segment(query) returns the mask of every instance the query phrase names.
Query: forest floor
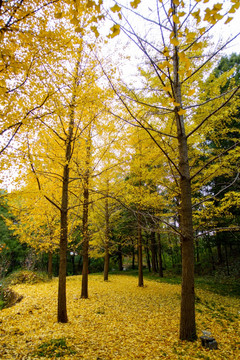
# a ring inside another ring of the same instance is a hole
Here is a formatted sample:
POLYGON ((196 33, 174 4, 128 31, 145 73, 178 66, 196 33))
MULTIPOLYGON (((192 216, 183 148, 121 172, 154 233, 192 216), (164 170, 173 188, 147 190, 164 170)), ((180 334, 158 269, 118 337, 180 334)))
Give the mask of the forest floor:
POLYGON ((118 360, 142 359, 146 360, 169 359, 214 359, 235 360, 240 358, 240 298, 219 295, 207 290, 197 289, 196 294, 196 316, 198 337, 202 335, 202 330, 210 331, 218 343, 218 350, 209 350, 202 347, 200 339, 194 342, 183 342, 178 340, 180 297, 180 284, 161 283, 153 280, 145 280, 145 286, 141 288, 137 287, 137 280, 134 276, 122 275, 110 275, 109 281, 104 282, 102 275, 89 275, 89 299, 80 299, 81 287, 81 276, 67 277, 67 301, 69 322, 65 325, 56 322, 57 304, 57 290, 58 282, 56 278, 47 283, 29 284, 16 285, 11 288, 23 297, 22 301, 13 306, 0 311, 0 359, 57 359, 118 360))

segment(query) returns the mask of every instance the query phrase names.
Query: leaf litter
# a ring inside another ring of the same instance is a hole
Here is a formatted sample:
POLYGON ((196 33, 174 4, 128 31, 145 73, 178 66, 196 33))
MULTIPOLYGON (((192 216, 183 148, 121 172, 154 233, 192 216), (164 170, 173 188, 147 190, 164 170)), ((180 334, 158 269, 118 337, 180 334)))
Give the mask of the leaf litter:
POLYGON ((24 296, 21 302, 10 308, 4 309, 0 312, 0 359, 56 359, 121 360, 142 359, 146 360, 169 359, 213 359, 217 360, 222 359, 235 360, 240 357, 240 299, 220 296, 207 291, 197 290, 196 316, 198 336, 202 336, 202 331, 209 331, 218 343, 218 350, 209 350, 202 347, 200 340, 192 343, 178 340, 180 300, 180 286, 147 280, 143 288, 137 287, 137 279, 130 276, 113 275, 109 277, 110 281, 104 282, 101 275, 89 275, 89 299, 81 299, 81 276, 67 277, 67 302, 69 323, 65 324, 57 323, 57 294, 58 280, 54 279, 48 283, 16 285, 12 287, 17 293, 24 296))

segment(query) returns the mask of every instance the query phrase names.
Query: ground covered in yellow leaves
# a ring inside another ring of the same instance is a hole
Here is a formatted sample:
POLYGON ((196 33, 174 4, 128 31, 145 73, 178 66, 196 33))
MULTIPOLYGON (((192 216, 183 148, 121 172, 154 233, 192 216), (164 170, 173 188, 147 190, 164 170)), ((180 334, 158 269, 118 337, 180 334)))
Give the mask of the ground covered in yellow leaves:
POLYGON ((137 286, 137 278, 125 275, 111 275, 108 282, 104 282, 101 275, 89 275, 89 299, 80 299, 81 287, 81 276, 68 277, 67 282, 68 314, 69 320, 68 324, 60 324, 56 322, 57 301, 57 278, 50 282, 31 285, 17 285, 12 288, 24 296, 23 300, 11 308, 3 309, 0 313, 0 359, 86 359, 90 360, 127 359, 153 359, 221 359, 228 360, 240 358, 240 299, 225 297, 201 290, 197 291, 197 315, 198 336, 202 335, 202 330, 210 331, 219 344, 218 350, 207 350, 202 348, 200 340, 192 343, 180 342, 178 338, 180 295, 180 286, 167 284, 149 280, 142 289, 137 286))

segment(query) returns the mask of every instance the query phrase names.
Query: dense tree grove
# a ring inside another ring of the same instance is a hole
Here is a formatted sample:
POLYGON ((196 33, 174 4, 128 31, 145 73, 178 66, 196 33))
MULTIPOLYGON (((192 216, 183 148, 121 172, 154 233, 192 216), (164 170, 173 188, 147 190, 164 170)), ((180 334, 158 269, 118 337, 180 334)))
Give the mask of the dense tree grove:
POLYGON ((232 257, 240 252, 239 228, 239 164, 240 54, 225 55, 224 50, 239 36, 238 32, 219 42, 213 37, 220 25, 228 29, 234 16, 239 16, 240 1, 232 0, 229 4, 197 0, 192 3, 176 0, 146 2, 135 0, 128 4, 114 1, 108 9, 106 1, 28 1, 0 1, 1 18, 0 95, 1 100, 0 157, 2 188, 0 200, 0 236, 1 278, 19 267, 48 269, 49 277, 58 276, 58 322, 68 323, 66 292, 66 275, 82 274, 81 297, 88 298, 88 272, 102 271, 107 282, 109 270, 138 269, 138 287, 144 287, 144 268, 162 277, 167 269, 182 277, 180 323, 179 336, 181 340, 194 340, 196 336, 194 276, 214 271, 217 265, 225 264, 227 273, 239 271, 230 267, 232 257))

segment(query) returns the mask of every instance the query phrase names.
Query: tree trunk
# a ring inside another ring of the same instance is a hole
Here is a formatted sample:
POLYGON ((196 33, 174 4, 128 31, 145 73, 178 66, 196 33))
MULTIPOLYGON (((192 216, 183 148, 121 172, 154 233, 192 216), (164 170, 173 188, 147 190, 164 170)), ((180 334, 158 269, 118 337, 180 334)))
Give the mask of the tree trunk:
POLYGON ((155 232, 151 232, 150 236, 151 246, 152 262, 152 272, 156 273, 157 272, 156 259, 156 239, 155 232))
POLYGON ((51 279, 52 279, 53 269, 53 256, 52 251, 49 251, 48 256, 48 278, 51 279))
POLYGON ((81 298, 88 298, 88 268, 89 258, 88 254, 89 242, 88 219, 89 203, 89 185, 90 167, 91 145, 90 141, 90 137, 91 129, 89 131, 89 138, 86 142, 86 150, 87 150, 85 163, 86 167, 85 173, 83 179, 83 189, 84 187, 83 196, 83 222, 82 226, 83 232, 83 264, 82 279, 82 283, 81 298))
POLYGON ((61 217, 61 221, 60 225, 61 229, 60 238, 60 252, 59 271, 59 275, 58 298, 58 322, 65 323, 68 321, 67 315, 66 298, 66 276, 67 254, 67 250, 68 228, 67 220, 68 214, 68 189, 69 173, 69 169, 68 164, 64 166, 63 183, 62 194, 61 217))
POLYGON ((83 260, 82 281, 81 298, 88 298, 88 264, 89 260, 88 253, 89 242, 88 227, 88 213, 89 193, 88 186, 84 188, 84 194, 83 215, 83 260))
POLYGON ((135 252, 134 241, 132 238, 132 268, 134 271, 135 267, 135 252))
POLYGON ((69 196, 68 192, 69 182, 69 165, 71 160, 72 154, 72 146, 74 126, 75 115, 76 95, 78 76, 78 70, 79 62, 76 63, 75 71, 72 98, 70 106, 69 119, 69 125, 67 134, 66 139, 65 160, 65 164, 63 169, 62 184, 61 212, 60 229, 60 249, 59 274, 58 297, 58 322, 65 323, 68 321, 67 315, 66 296, 66 281, 67 259, 68 232, 68 204, 69 196))
POLYGON ((118 259, 118 267, 119 271, 123 271, 123 265, 122 252, 122 248, 120 243, 118 246, 118 253, 117 251, 118 259))
POLYGON ((143 287, 143 270, 142 253, 142 233, 140 219, 140 215, 138 211, 138 285, 139 287, 143 287))
POLYGON ((163 277, 163 269, 162 254, 162 249, 161 238, 160 233, 157 233, 158 243, 158 249, 159 265, 159 276, 162 277, 163 277))
MULTIPOLYGON (((181 340, 192 340, 196 339, 195 308, 194 274, 194 239, 192 217, 191 184, 188 154, 188 148, 183 115, 178 114, 182 107, 181 84, 179 77, 179 50, 178 46, 174 46, 173 67, 174 76, 173 83, 173 89, 175 101, 180 105, 175 105, 175 118, 177 130, 179 165, 180 187, 180 197, 181 201, 180 206, 180 222, 182 251, 182 280, 181 303, 180 332, 179 336, 181 340)), ((178 39, 178 28, 176 23, 173 23, 173 30, 175 38, 178 39)), ((173 15, 176 15, 177 11, 177 7, 176 3, 172 1, 173 15)))
POLYGON ((148 240, 147 243, 145 247, 146 256, 147 260, 148 271, 151 272, 151 268, 150 255, 149 253, 148 240))
POLYGON ((182 251, 182 281, 181 304, 180 334, 180 340, 192 340, 196 339, 195 309, 194 273, 194 240, 193 233, 192 214, 191 191, 190 175, 189 170, 186 136, 180 134, 178 138, 179 144, 179 158, 180 156, 179 168, 181 173, 180 180, 181 197, 180 212, 180 218, 181 226, 180 224, 182 239, 181 237, 182 251))
POLYGON ((109 253, 108 248, 105 247, 104 265, 104 281, 108 281, 109 267, 109 253))
POLYGON ((211 245, 209 242, 208 247, 210 258, 212 265, 212 270, 215 271, 216 270, 214 258, 211 245))
POLYGON ((104 266, 104 281, 108 281, 109 265, 109 207, 108 198, 109 186, 109 182, 107 179, 107 187, 105 203, 105 247, 104 266))
POLYGON ((199 247, 199 242, 200 241, 196 240, 196 260, 198 264, 200 262, 199 247))
POLYGON ((222 246, 220 235, 221 234, 217 233, 216 238, 217 249, 218 257, 218 263, 221 264, 223 263, 222 248, 221 244, 222 246))
POLYGON ((229 262, 228 255, 227 246, 226 241, 224 245, 225 250, 226 262, 227 271, 227 275, 230 276, 229 262))

